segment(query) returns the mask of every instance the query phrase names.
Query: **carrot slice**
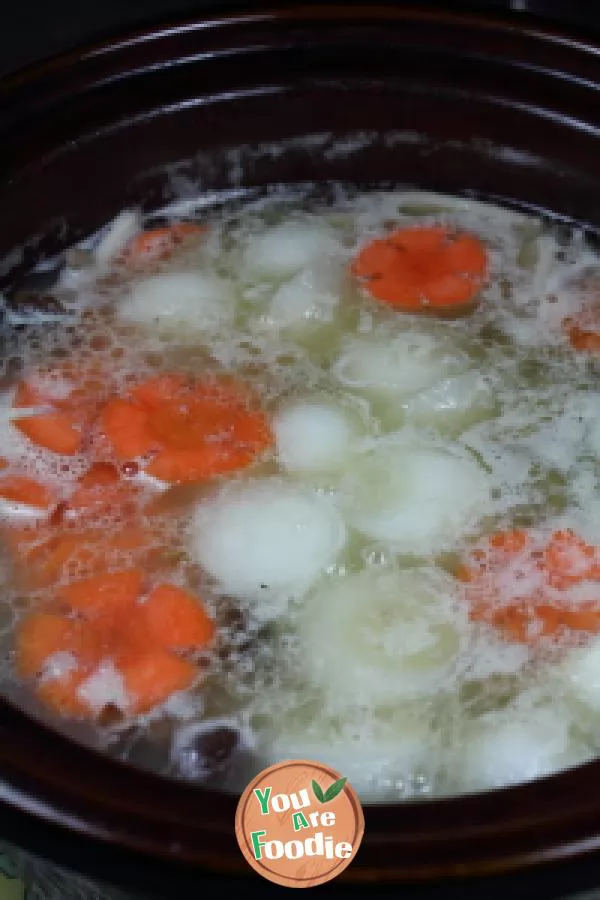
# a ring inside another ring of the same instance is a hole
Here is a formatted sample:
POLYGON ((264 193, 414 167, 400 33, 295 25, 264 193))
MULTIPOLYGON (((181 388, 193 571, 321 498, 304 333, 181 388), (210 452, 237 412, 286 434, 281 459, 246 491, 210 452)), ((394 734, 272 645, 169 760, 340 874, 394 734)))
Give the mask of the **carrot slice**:
POLYGON ((182 651, 199 649, 210 643, 215 633, 215 625, 198 599, 181 588, 168 584, 161 584, 154 589, 140 608, 139 620, 143 623, 151 639, 165 649, 182 651))
POLYGON ((115 397, 107 403, 101 414, 101 425, 117 456, 123 460, 129 460, 146 454, 156 448, 156 441, 147 429, 148 413, 135 404, 115 397))
POLYGON ((119 473, 115 466, 109 463, 103 462, 95 462, 79 480, 80 487, 84 489, 92 489, 98 487, 109 486, 119 482, 120 478, 119 473))
POLYGON ((539 603, 534 606, 526 604, 519 604, 502 608, 473 617, 476 621, 487 621, 502 633, 510 640, 517 643, 534 643, 543 638, 555 637, 560 631, 561 625, 561 618, 560 611, 549 605, 539 603))
POLYGON ((151 379, 133 390, 130 400, 112 400, 101 415, 106 436, 120 459, 129 459, 151 453, 155 454, 145 471, 152 476, 170 482, 187 482, 201 480, 250 465, 258 455, 273 444, 273 436, 264 412, 253 408, 252 399, 244 386, 238 386, 230 379, 208 378, 202 381, 190 381, 176 374, 151 379))
POLYGON ((41 509, 48 509, 56 503, 56 498, 48 487, 37 481, 28 477, 15 475, 0 478, 0 497, 10 501, 23 504, 41 509))
POLYGON ((455 235, 445 226, 416 226, 396 230, 384 238, 377 239, 363 247, 351 265, 351 271, 363 284, 373 297, 399 310, 410 312, 444 312, 472 304, 483 286, 487 270, 487 255, 483 243, 473 235, 455 235))
POLYGON ((188 380, 182 375, 176 373, 158 376, 147 380, 134 388, 131 393, 131 399, 147 408, 154 409, 166 402, 176 402, 181 396, 182 392, 189 391, 190 387, 188 380))
POLYGON ((16 636, 16 668, 21 677, 30 679, 42 677, 36 688, 37 697, 46 705, 62 715, 81 717, 89 714, 88 706, 78 697, 78 689, 82 682, 97 666, 103 654, 103 648, 96 635, 87 628, 85 623, 47 612, 37 612, 29 615, 21 624, 16 636), (67 654, 72 657, 74 668, 68 668, 61 674, 53 675, 48 666, 56 654, 67 654))
POLYGON ((122 516, 126 516, 135 511, 136 504, 141 495, 140 487, 127 480, 123 480, 115 466, 109 463, 98 462, 93 464, 79 481, 77 486, 68 501, 67 509, 80 514, 99 515, 103 513, 117 513, 122 516))
POLYGON ((591 352, 595 353, 600 351, 600 330, 596 331, 589 329, 585 329, 578 326, 572 326, 568 332, 569 341, 575 350, 582 351, 591 352))
POLYGON ((571 530, 567 529, 553 534, 545 550, 544 563, 551 584, 559 589, 564 589, 571 585, 579 583, 584 580, 600 580, 600 549, 587 543, 571 530))
POLYGON ((168 259, 179 246, 189 239, 200 236, 207 230, 206 226, 202 226, 195 223, 181 222, 170 226, 146 230, 137 235, 130 241, 122 255, 122 261, 127 264, 142 265, 168 259))
POLYGON ((490 547, 494 550, 502 551, 509 554, 516 554, 522 552, 528 546, 530 539, 529 534, 524 529, 514 529, 509 531, 499 532, 491 536, 489 543, 490 547))
POLYGON ((25 678, 33 678, 42 674, 49 658, 58 653, 67 653, 72 654, 78 665, 87 670, 98 662, 99 655, 98 648, 92 636, 82 622, 49 612, 34 612, 24 619, 17 631, 16 638, 16 665, 18 673, 25 678))
POLYGON ((198 450, 180 450, 164 451, 158 454, 155 458, 146 468, 147 473, 158 480, 173 484, 191 483, 206 480, 214 477, 243 469, 250 465, 256 457, 254 450, 216 445, 205 446, 198 450))
POLYGON ((598 633, 600 629, 600 584, 597 602, 582 602, 568 593, 568 589, 581 584, 600 580, 600 549, 588 544, 571 530, 555 531, 544 544, 523 529, 495 534, 482 546, 473 550, 467 563, 462 563, 454 573, 464 583, 472 620, 489 623, 509 640, 535 645, 542 639, 568 637, 570 632, 598 633))
POLYGON ((591 353, 596 353, 600 351, 600 304, 597 299, 586 302, 576 315, 565 318, 562 323, 562 328, 574 350, 591 353))
POLYGON ((18 409, 26 409, 46 406, 47 405, 52 405, 53 401, 44 398, 41 392, 26 381, 21 381, 17 386, 13 400, 13 408, 18 409))
POLYGON ((7 459, 3 457, 0 457, 0 470, 3 470, 9 467, 9 463, 7 459))
POLYGON ((82 579, 104 573, 108 567, 128 567, 135 560, 150 566, 154 563, 157 552, 154 536, 149 529, 141 526, 131 526, 122 532, 108 533, 101 529, 87 529, 80 531, 64 531, 39 541, 28 532, 22 532, 19 539, 15 538, 15 552, 21 583, 32 590, 51 586, 66 576, 82 579))
POLYGON ((132 650, 126 649, 120 653, 116 660, 116 665, 123 678, 126 690, 131 700, 130 711, 134 714, 144 713, 165 702, 172 694, 188 689, 193 683, 198 673, 197 667, 167 651, 159 648, 140 650, 136 649, 132 650))
POLYGON ((45 680, 36 687, 36 695, 45 705, 63 717, 81 718, 89 718, 92 713, 87 703, 79 697, 78 691, 86 676, 76 672, 72 672, 62 677, 45 680))
POLYGON ((83 435, 74 417, 66 413, 53 413, 21 418, 14 423, 17 428, 34 443, 57 454, 68 455, 74 455, 80 451, 83 439, 83 435))
POLYGON ((141 591, 144 575, 140 569, 130 569, 108 574, 101 574, 63 586, 58 593, 58 600, 71 611, 79 613, 89 620, 103 617, 108 621, 114 620, 116 616, 131 615, 141 591))
POLYGON ((487 621, 514 642, 534 644, 543 639, 550 639, 563 636, 570 632, 588 632, 593 634, 600 632, 600 607, 586 605, 578 609, 572 609, 540 602, 533 604, 523 604, 495 610, 489 618, 481 617, 482 621, 487 621))
POLYGON ((66 532, 55 535, 40 544, 36 544, 27 555, 26 565, 23 567, 26 583, 32 587, 40 588, 51 586, 70 570, 76 570, 86 571, 94 559, 94 549, 102 539, 102 531, 84 533, 66 532))
MULTIPOLYGON (((78 417, 69 411, 55 411, 46 413, 18 418, 14 422, 15 427, 19 430, 34 443, 55 453, 66 455, 75 455, 81 448, 83 437, 78 417)), ((26 382, 21 382, 17 388, 13 403, 13 408, 26 408, 46 406, 50 407, 67 406, 66 401, 60 401, 44 396, 41 391, 26 382)))
POLYGON ((85 365, 83 372, 73 364, 65 364, 54 369, 41 369, 28 381, 22 381, 17 387, 13 403, 14 409, 44 408, 44 412, 17 418, 14 425, 33 442, 53 452, 66 455, 73 455, 81 450, 86 431, 96 415, 99 399, 106 389, 106 379, 102 379, 93 366, 85 365))
POLYGON ((33 525, 26 525, 22 527, 16 527, 12 526, 3 528, 0 533, 4 545, 16 559, 24 557, 35 543, 47 539, 50 534, 48 530, 46 521, 45 520, 43 528, 37 522, 33 525))

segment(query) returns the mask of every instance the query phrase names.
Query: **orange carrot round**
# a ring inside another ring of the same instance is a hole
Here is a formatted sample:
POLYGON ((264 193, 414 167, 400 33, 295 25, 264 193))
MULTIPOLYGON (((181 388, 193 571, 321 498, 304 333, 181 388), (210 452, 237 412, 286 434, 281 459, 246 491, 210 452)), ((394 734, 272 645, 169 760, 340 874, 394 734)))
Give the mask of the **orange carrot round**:
POLYGON ((181 222, 170 226, 146 230, 137 235, 129 242, 122 255, 121 260, 124 264, 132 266, 143 266, 168 259, 176 250, 188 240, 198 237, 207 230, 206 226, 188 222, 181 222))
POLYGON ((29 477, 18 475, 0 477, 0 497, 12 502, 23 504, 40 509, 48 509, 57 503, 54 493, 45 485, 29 477))
POLYGON ((154 589, 139 609, 138 621, 142 623, 151 640, 168 649, 176 651, 184 651, 200 649, 211 643, 215 633, 215 624, 197 598, 179 587, 168 584, 161 584, 154 589))
POLYGON ((16 633, 16 667, 20 675, 25 678, 34 678, 41 675, 49 658, 58 653, 71 653, 78 662, 89 668, 98 662, 98 649, 91 635, 82 622, 69 619, 61 615, 49 612, 34 612, 24 619, 16 633))
POLYGON ((237 385, 230 379, 210 377, 202 380, 190 381, 178 375, 164 375, 150 380, 134 389, 128 399, 115 398, 108 403, 101 415, 102 428, 117 456, 123 461, 145 456, 152 456, 146 467, 147 473, 161 480, 172 482, 199 481, 248 466, 273 443, 273 436, 265 414, 257 408, 244 385, 237 385))
POLYGON ((81 448, 83 436, 73 417, 66 413, 52 413, 20 418, 15 424, 18 429, 35 444, 57 454, 68 455, 75 455, 81 448))
POLYGON ((147 429, 148 414, 144 409, 129 401, 118 398, 114 398, 109 401, 104 408, 101 415, 101 425, 117 456, 123 460, 133 459, 144 455, 154 449, 156 442, 147 429))
POLYGON ((14 409, 48 408, 48 412, 17 418, 14 423, 15 427, 35 444, 58 454, 73 455, 80 451, 83 443, 85 430, 93 417, 97 404, 97 397, 93 394, 89 394, 87 388, 73 386, 67 396, 58 398, 26 381, 18 384, 13 403, 14 409))
POLYGON ((467 234, 455 234, 446 226, 416 226, 397 230, 384 237, 373 241, 362 248, 351 265, 351 271, 374 298, 401 311, 416 313, 448 313, 473 304, 484 283, 487 270, 487 255, 483 243, 475 236, 467 234))
POLYGON ((600 309, 597 304, 584 307, 576 317, 568 317, 562 322, 563 329, 573 349, 583 352, 596 353, 600 352, 600 309))
POLYGON ((78 516, 98 516, 104 513, 125 515, 133 509, 141 496, 141 491, 138 486, 127 480, 123 480, 118 470, 112 463, 98 462, 93 464, 79 480, 73 492, 66 503, 66 510, 78 516))
POLYGON ((43 681, 36 686, 35 692, 39 700, 50 709, 62 716, 78 718, 89 718, 93 713, 89 706, 79 695, 79 690, 88 675, 78 672, 70 672, 60 676, 43 681))
POLYGON ((34 590, 53 586, 61 580, 81 579, 102 574, 110 567, 121 567, 131 565, 135 562, 143 563, 151 568, 159 554, 156 548, 155 536, 150 528, 132 524, 121 531, 109 532, 101 528, 85 528, 76 530, 34 529, 6 529, 5 539, 12 551, 17 578, 22 588, 34 590))
POLYGON ((190 662, 180 658, 165 650, 156 647, 145 650, 136 650, 125 649, 116 657, 116 665, 123 678, 126 689, 131 700, 130 711, 134 714, 144 713, 163 703, 174 693, 188 689, 194 681, 198 673, 197 667, 190 662))
POLYGON ((515 530, 494 535, 472 550, 467 560, 454 573, 464 583, 471 619, 493 625, 507 640, 535 645, 541 640, 568 637, 570 632, 600 632, 600 583, 597 601, 581 601, 569 593, 569 589, 587 582, 597 582, 600 578, 600 549, 588 544, 571 530, 556 531, 545 541, 524 530, 515 530))
POLYGON ((544 566, 550 584, 559 589, 564 589, 585 580, 600 580, 600 548, 587 543, 570 529, 554 532, 544 551, 544 566))
POLYGON ((139 569, 129 569, 107 574, 102 574, 73 582, 60 588, 57 594, 58 603, 87 619, 95 619, 103 616, 106 621, 114 621, 117 616, 123 617, 135 614, 134 606, 140 594, 144 577, 144 573, 139 569))
POLYGON ((47 610, 30 613, 21 624, 16 635, 17 670, 22 677, 37 680, 36 693, 42 702, 64 715, 93 718, 99 711, 88 706, 79 689, 102 662, 110 662, 121 676, 130 702, 127 712, 135 715, 146 712, 165 701, 174 693, 189 688, 199 675, 198 666, 176 654, 180 651, 196 650, 210 645, 216 628, 199 600, 181 588, 168 584, 159 584, 143 602, 139 602, 144 574, 139 570, 132 569, 73 582, 59 589, 47 610), (67 654, 74 664, 54 674, 48 667, 55 654, 67 654))

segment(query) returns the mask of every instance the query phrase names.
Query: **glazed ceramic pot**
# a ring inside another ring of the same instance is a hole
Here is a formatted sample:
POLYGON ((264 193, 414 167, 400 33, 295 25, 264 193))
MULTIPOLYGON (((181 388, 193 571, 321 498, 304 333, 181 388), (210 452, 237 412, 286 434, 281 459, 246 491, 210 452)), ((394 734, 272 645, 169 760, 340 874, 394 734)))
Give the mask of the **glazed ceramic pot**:
MULTIPOLYGON (((500 20, 394 6, 330 6, 323 4, 178 24, 77 52, 21 73, 0 83, 0 285, 5 291, 22 283, 33 263, 54 256, 133 201, 150 210, 201 191, 208 206, 227 197, 254 195, 274 184, 312 184, 325 195, 337 181, 364 187, 402 185, 481 197, 523 209, 544 210, 597 234, 600 228, 600 47, 557 31, 500 20)), ((161 779, 99 755, 4 702, 0 706, 0 834, 26 850, 88 876, 156 896, 175 897, 256 886, 268 894, 277 890, 250 873, 233 836, 236 797, 161 779)), ((366 834, 357 860, 327 890, 328 895, 386 892, 404 896, 475 897, 556 897, 600 885, 600 761, 528 785, 469 797, 365 808, 366 834)))

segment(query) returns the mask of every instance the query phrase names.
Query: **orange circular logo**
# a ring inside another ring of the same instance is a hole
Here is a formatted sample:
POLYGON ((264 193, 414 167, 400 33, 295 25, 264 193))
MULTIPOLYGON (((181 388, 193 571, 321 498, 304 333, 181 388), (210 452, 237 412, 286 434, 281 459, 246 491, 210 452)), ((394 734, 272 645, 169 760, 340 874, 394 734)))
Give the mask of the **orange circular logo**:
POLYGON ((313 887, 334 879, 352 862, 359 848, 364 832, 364 816, 360 802, 354 790, 338 772, 320 763, 304 760, 293 760, 279 763, 264 770, 250 783, 242 795, 237 808, 235 827, 237 840, 245 858, 254 870, 276 884, 288 887, 313 887))

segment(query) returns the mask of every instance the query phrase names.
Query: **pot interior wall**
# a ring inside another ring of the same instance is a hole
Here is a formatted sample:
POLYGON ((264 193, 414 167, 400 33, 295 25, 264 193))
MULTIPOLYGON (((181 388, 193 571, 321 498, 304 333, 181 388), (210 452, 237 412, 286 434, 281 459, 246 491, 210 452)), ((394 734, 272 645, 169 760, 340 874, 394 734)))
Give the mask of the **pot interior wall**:
POLYGON ((400 184, 498 199, 543 210, 596 227, 600 227, 600 180, 596 151, 599 129, 592 57, 579 48, 484 23, 410 17, 387 9, 380 21, 312 14, 315 21, 264 16, 245 26, 243 18, 207 27, 182 26, 158 36, 85 53, 47 69, 42 85, 22 78, 0 90, 0 195, 3 213, 0 229, 0 256, 6 260, 1 275, 13 277, 39 258, 98 227, 125 204, 141 203, 149 210, 169 199, 204 192, 262 188, 274 183, 346 181, 355 184, 400 184), (24 257, 13 252, 22 243, 29 245, 24 257))

